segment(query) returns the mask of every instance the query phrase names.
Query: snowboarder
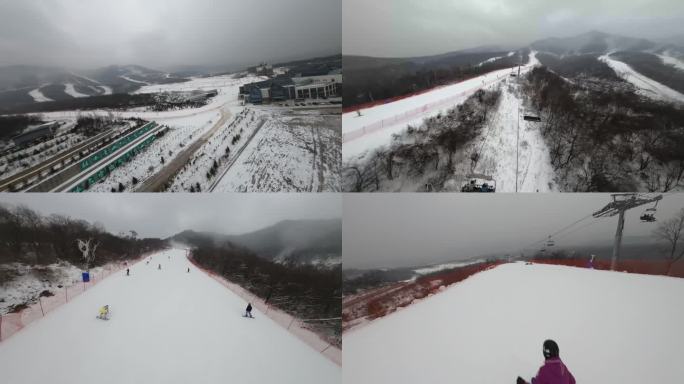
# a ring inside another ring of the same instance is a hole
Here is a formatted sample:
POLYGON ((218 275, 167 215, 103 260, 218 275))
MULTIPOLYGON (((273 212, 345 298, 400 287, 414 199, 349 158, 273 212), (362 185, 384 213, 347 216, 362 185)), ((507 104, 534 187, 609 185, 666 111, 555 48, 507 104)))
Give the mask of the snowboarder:
POLYGON ((251 303, 248 303, 248 307, 247 305, 246 310, 245 317, 253 318, 252 313, 251 314, 252 308, 251 303))
MULTIPOLYGON (((576 382, 574 377, 561 360, 559 356, 559 348, 556 342, 552 340, 546 340, 543 344, 543 353, 545 360, 544 365, 539 370, 536 377, 532 378, 530 384, 575 384, 576 382)), ((519 376, 517 379, 517 384, 529 384, 519 376)))
POLYGON ((104 305, 106 306, 101 307, 99 311, 99 315, 96 317, 103 320, 108 320, 109 318, 109 305, 104 305))
POLYGON ((161 264, 158 265, 158 270, 161 270, 161 264))
POLYGON ((131 269, 127 268, 127 276, 131 275, 130 274, 130 270, 131 269))

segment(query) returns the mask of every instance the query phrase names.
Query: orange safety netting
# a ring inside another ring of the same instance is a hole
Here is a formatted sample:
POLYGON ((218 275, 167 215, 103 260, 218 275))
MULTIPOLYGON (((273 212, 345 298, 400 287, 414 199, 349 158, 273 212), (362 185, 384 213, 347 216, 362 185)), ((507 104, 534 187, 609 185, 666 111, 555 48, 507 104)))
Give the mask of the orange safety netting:
POLYGON ((342 353, 340 349, 328 342, 322 339, 317 334, 306 328, 305 319, 299 319, 276 308, 266 303, 260 298, 238 285, 229 281, 213 272, 202 267, 189 258, 190 262, 213 279, 233 292, 257 309, 262 313, 297 337, 311 347, 335 363, 341 366, 342 362, 342 353))
MULTIPOLYGON (((70 286, 65 286, 56 291, 53 291, 54 296, 47 296, 39 297, 37 302, 20 311, 3 315, 0 315, 0 341, 5 340, 33 322, 45 316, 51 312, 115 273, 127 268, 128 264, 121 263, 114 265, 108 265, 96 272, 90 272, 90 282, 85 283, 83 282, 76 283, 70 286)), ((136 263, 148 256, 149 252, 130 262, 136 263)))

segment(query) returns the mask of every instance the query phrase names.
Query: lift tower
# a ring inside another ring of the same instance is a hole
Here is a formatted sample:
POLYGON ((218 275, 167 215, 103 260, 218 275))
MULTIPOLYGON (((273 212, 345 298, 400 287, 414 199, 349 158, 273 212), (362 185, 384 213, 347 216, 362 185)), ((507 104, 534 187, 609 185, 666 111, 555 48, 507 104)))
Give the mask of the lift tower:
POLYGON ((622 234, 624 227, 624 215, 627 210, 646 204, 656 202, 662 199, 662 195, 657 195, 653 197, 642 196, 635 193, 622 193, 618 194, 611 194, 612 201, 600 210, 593 213, 593 217, 597 218, 604 217, 611 217, 619 214, 618 224, 615 236, 612 259, 611 260, 611 270, 615 270, 617 266, 617 261, 619 258, 622 238, 622 234))

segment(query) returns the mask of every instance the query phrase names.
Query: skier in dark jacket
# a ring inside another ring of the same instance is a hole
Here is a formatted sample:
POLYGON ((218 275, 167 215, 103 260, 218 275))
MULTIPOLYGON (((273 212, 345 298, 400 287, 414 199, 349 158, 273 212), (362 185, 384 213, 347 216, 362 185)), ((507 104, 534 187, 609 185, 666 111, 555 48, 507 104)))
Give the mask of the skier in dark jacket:
POLYGON ((251 303, 248 303, 248 307, 247 305, 246 310, 245 317, 249 317, 251 318, 253 317, 251 313, 252 309, 251 303))
MULTIPOLYGON (((532 378, 530 384, 575 384, 576 382, 574 377, 561 360, 559 356, 559 346, 552 340, 546 340, 543 345, 543 353, 545 360, 544 365, 539 370, 536 377, 532 378)), ((525 380, 518 376, 517 380, 517 384, 528 384, 525 380)))
POLYGON ((127 276, 131 275, 130 274, 130 271, 128 267, 127 269, 127 276))

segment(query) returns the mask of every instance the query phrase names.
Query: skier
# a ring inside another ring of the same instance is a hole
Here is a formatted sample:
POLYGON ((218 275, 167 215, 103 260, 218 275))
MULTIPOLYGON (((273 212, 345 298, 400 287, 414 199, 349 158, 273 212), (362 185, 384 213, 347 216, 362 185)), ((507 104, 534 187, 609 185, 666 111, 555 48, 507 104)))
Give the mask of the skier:
POLYGON ((187 271, 188 274, 190 272, 190 268, 188 266, 187 271))
POLYGON ((109 307, 110 306, 106 305, 100 308, 98 318, 104 320, 108 320, 109 312, 109 307))
POLYGON ((253 317, 251 313, 252 309, 251 303, 248 303, 248 307, 247 305, 246 310, 245 317, 248 317, 253 318, 253 317))
MULTIPOLYGON (((574 377, 561 360, 559 356, 559 348, 556 342, 552 340, 546 340, 543 344, 543 353, 545 360, 544 365, 539 370, 536 377, 532 378, 530 384, 575 384, 576 382, 574 377)), ((529 384, 519 376, 517 379, 517 384, 529 384)))
POLYGON ((130 270, 131 269, 127 268, 127 276, 131 275, 130 274, 130 270))
POLYGON ((161 264, 158 265, 158 270, 161 270, 161 264))

